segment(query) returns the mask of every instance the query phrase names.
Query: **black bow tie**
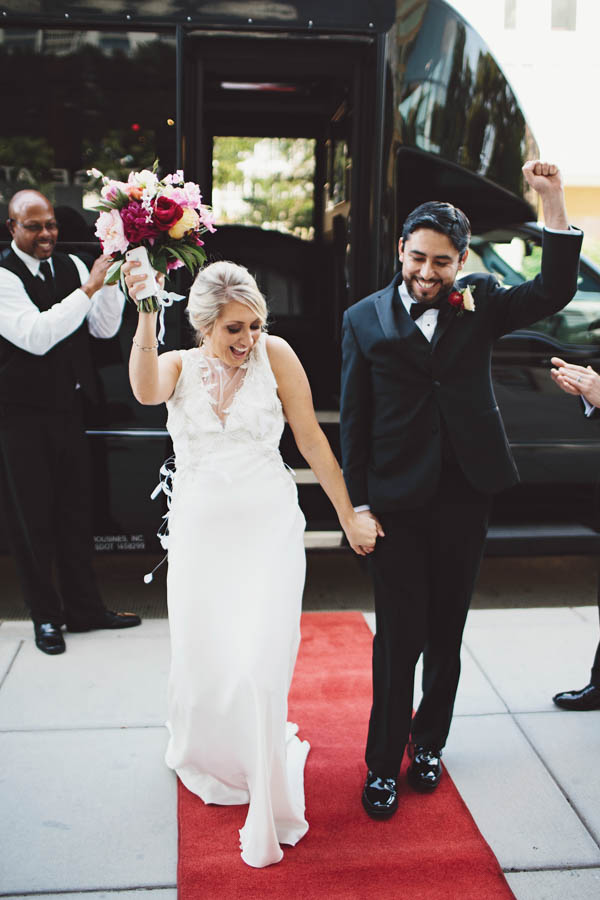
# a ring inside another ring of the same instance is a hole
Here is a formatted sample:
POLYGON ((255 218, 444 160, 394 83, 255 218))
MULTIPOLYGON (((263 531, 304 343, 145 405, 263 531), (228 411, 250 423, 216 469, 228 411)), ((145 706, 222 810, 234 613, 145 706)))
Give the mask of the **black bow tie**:
POLYGON ((419 302, 413 302, 409 309, 409 314, 411 315, 412 319, 416 321, 423 313, 430 309, 441 309, 441 300, 433 303, 419 302))

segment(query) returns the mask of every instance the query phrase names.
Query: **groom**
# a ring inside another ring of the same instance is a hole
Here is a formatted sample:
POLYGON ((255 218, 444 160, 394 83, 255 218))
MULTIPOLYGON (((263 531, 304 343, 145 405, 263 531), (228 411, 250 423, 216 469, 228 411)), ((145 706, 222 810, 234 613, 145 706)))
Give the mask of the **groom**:
POLYGON ((434 791, 442 775, 440 757, 449 731, 459 677, 461 638, 485 542, 492 495, 519 480, 491 384, 490 361, 494 342, 502 335, 561 310, 575 294, 582 233, 568 226, 561 175, 556 166, 532 160, 522 168, 527 181, 541 198, 545 223, 541 274, 532 281, 503 289, 491 275, 476 274, 456 280, 468 256, 470 222, 460 210, 447 203, 430 202, 416 208, 405 221, 398 250, 402 269, 388 286, 352 306, 344 313, 341 412, 341 436, 344 475, 353 504, 376 520, 380 537, 369 561, 375 594, 376 630, 373 646, 373 699, 366 751, 368 772, 362 797, 363 807, 373 818, 388 818, 397 808, 397 779, 405 747, 409 742, 409 783, 416 791, 434 791), (415 664, 423 652, 423 698, 411 723, 415 664))

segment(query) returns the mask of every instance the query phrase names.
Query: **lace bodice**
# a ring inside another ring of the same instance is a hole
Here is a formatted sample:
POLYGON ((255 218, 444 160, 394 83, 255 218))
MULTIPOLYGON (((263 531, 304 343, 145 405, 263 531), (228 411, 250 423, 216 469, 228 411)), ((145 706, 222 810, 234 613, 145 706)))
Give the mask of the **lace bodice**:
POLYGON ((207 358, 200 347, 181 352, 182 370, 173 394, 167 403, 167 428, 173 440, 177 471, 188 467, 213 469, 216 460, 221 464, 240 456, 279 454, 278 448, 284 425, 283 411, 277 392, 277 386, 269 361, 266 348, 266 336, 262 334, 246 362, 236 371, 222 365, 218 360, 207 358))

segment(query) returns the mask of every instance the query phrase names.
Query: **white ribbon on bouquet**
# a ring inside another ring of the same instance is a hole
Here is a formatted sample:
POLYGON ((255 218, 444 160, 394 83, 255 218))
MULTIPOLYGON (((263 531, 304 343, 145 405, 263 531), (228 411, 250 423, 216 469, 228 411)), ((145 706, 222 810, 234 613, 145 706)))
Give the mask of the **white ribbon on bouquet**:
POLYGON ((177 302, 185 299, 185 295, 180 295, 174 292, 169 292, 161 288, 156 296, 160 306, 158 319, 159 321, 159 329, 157 337, 159 344, 164 344, 165 325, 164 322, 165 308, 172 306, 174 302, 177 302))

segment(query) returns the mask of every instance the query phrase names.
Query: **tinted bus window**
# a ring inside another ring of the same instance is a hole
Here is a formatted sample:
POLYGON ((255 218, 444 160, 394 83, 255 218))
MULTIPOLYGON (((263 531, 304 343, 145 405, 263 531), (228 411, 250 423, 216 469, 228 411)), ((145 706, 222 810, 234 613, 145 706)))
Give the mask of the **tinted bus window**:
MULTIPOLYGON (((30 187, 40 190, 54 203, 59 224, 59 249, 80 254, 89 264, 100 251, 93 231, 97 213, 92 209, 98 198, 94 181, 85 173, 94 166, 112 177, 125 180, 132 169, 151 167, 157 157, 164 173, 175 169, 175 37, 153 33, 40 29, 0 30, 0 90, 3 100, 3 125, 0 140, 0 221, 6 220, 9 199, 19 190, 30 187)), ((111 341, 94 341, 94 356, 106 402, 88 413, 89 427, 163 424, 165 411, 134 403, 127 379, 127 361, 136 319, 135 310, 128 304, 122 329, 111 341)), ((170 310, 167 336, 174 346, 182 346, 180 310, 170 310)), ((0 235, 5 249, 10 236, 4 224, 0 235)))

